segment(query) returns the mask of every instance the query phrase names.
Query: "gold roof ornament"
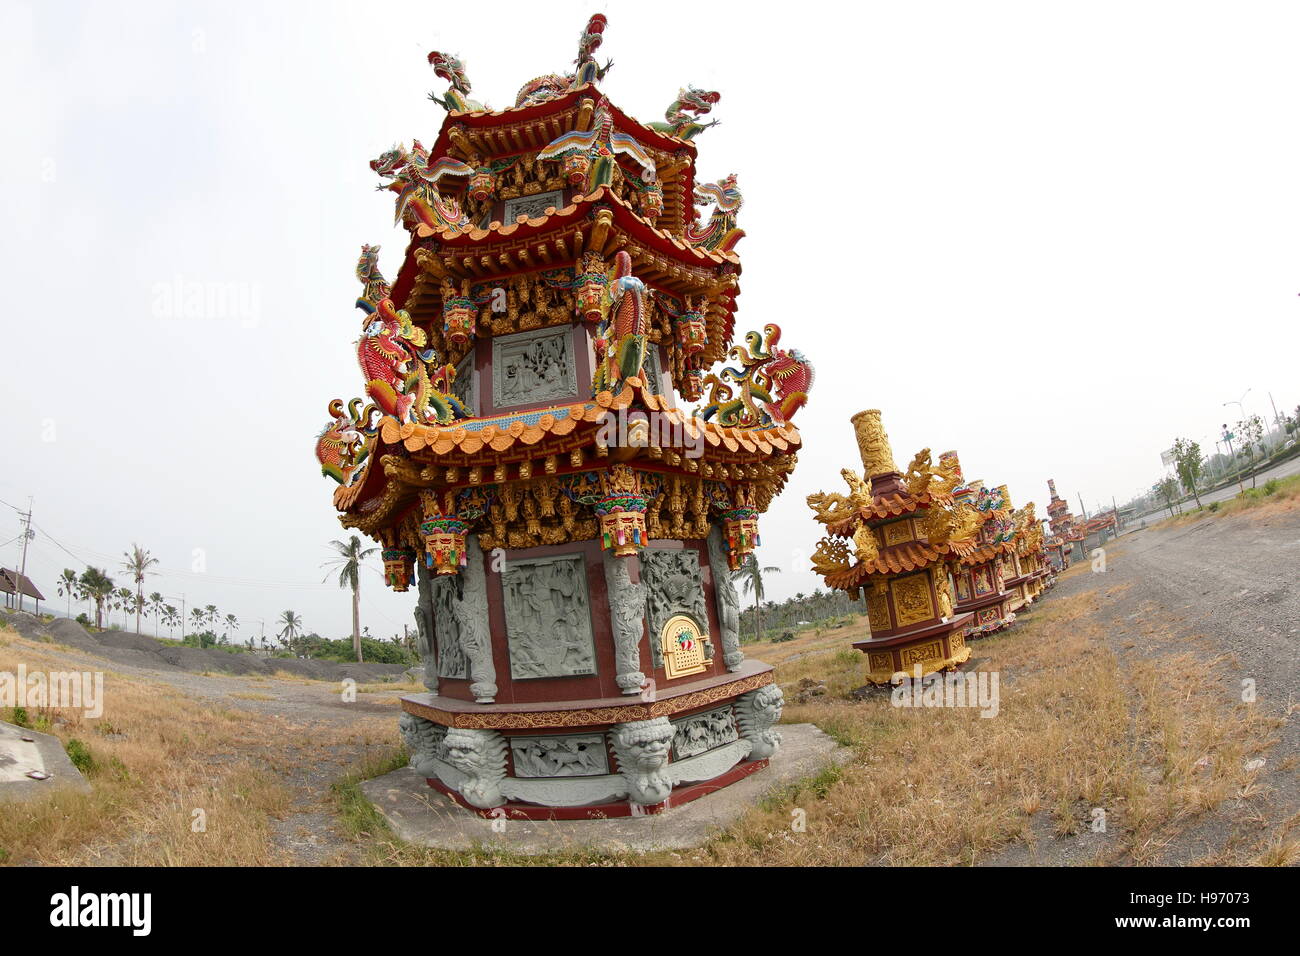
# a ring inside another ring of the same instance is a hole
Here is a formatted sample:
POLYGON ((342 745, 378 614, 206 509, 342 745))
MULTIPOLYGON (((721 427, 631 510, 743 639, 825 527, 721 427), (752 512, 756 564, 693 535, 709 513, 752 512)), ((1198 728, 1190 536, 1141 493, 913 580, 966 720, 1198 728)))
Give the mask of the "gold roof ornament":
POLYGON ((874 478, 898 472, 888 437, 883 427, 880 409, 871 409, 857 413, 850 420, 854 427, 861 458, 864 466, 864 474, 869 483, 874 478))

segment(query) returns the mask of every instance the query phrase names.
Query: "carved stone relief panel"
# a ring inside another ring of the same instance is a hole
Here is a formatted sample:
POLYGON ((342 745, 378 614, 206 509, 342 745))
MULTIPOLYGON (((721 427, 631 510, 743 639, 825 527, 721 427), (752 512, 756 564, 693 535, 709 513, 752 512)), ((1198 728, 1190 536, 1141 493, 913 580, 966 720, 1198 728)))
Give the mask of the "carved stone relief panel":
POLYGON ((687 614, 695 619, 704 635, 708 635, 708 621, 699 556, 695 549, 646 548, 641 554, 641 576, 647 590, 647 617, 653 663, 656 668, 663 666, 662 648, 659 639, 665 625, 671 617, 677 614, 687 614))
POLYGON ((673 760, 680 760, 700 754, 737 740, 739 734, 732 708, 728 706, 674 721, 673 760))
POLYGON ((577 735, 553 735, 530 737, 511 737, 510 741, 515 777, 528 778, 543 778, 605 775, 611 773, 604 735, 598 733, 577 735))
POLYGON ((565 207, 563 189, 505 200, 502 220, 504 225, 510 225, 515 223, 519 215, 525 215, 532 219, 545 215, 545 211, 549 206, 558 209, 565 207))
POLYGON ((647 350, 643 368, 648 387, 652 391, 657 394, 662 392, 662 368, 660 358, 659 348, 651 343, 647 350))
POLYGON ((460 639, 460 626, 454 607, 459 598, 457 591, 458 582, 454 576, 436 576, 431 580, 432 596, 432 607, 438 666, 437 673, 439 677, 468 679, 468 659, 460 639))
POLYGON ((503 578, 505 616, 512 678, 521 679, 587 675, 596 673, 594 644, 584 562, 582 555, 510 561, 503 578))
POLYGON ((477 415, 477 391, 475 387, 477 379, 474 360, 474 353, 472 349, 458 365, 452 390, 452 394, 465 405, 471 415, 477 415))
POLYGON ((492 368, 493 402, 497 408, 577 397, 577 378, 571 328, 556 328, 496 337, 492 341, 493 357, 492 368))

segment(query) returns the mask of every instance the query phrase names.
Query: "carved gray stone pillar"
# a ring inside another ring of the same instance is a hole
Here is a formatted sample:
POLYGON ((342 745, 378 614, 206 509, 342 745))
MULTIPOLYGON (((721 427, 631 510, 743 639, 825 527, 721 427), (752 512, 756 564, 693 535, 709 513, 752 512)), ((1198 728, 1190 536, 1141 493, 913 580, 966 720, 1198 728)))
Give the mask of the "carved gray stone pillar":
POLYGON ((432 577, 421 555, 416 562, 418 597, 414 613, 417 630, 416 649, 421 661, 424 674, 423 682, 427 689, 435 695, 438 691, 438 671, 434 645, 435 639, 432 577))
POLYGON ((729 672, 737 671, 744 660, 744 655, 740 648, 740 602, 734 583, 731 578, 726 549, 720 528, 713 526, 707 540, 723 654, 723 661, 729 672))
POLYGON ((646 597, 644 584, 632 584, 627 558, 616 558, 608 550, 604 554, 604 570, 611 613, 611 625, 615 652, 616 682, 624 694, 637 694, 646 681, 645 675, 640 669, 640 644, 644 631, 646 597))
POLYGON ((781 735, 773 729, 780 719, 783 711, 783 693, 777 684, 770 684, 738 697, 736 704, 736 710, 740 731, 743 737, 751 742, 750 759, 760 759, 771 757, 781 745, 781 735))
POLYGON ((499 806, 507 801, 499 788, 505 776, 507 746, 505 738, 496 731, 456 728, 450 728, 442 742, 449 763, 465 775, 456 788, 470 805, 485 809, 499 806))
POLYGON ((676 730, 666 716, 647 720, 627 722, 615 725, 609 732, 620 771, 625 779, 631 802, 643 805, 655 805, 667 799, 672 789, 672 781, 665 769, 676 730))
POLYGON ((470 690, 478 703, 493 703, 497 692, 496 678, 488 619, 488 603, 482 550, 475 535, 469 535, 467 541, 467 565, 460 571, 461 589, 460 599, 452 602, 451 611, 458 629, 460 645, 469 662, 470 690))

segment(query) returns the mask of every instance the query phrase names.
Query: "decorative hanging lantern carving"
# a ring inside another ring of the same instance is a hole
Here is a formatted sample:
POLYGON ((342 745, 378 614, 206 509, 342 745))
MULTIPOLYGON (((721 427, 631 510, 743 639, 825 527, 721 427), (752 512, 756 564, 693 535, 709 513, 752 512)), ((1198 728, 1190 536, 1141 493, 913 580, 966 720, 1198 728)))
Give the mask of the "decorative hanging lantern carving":
POLYGON ((420 525, 420 531, 424 539, 426 564, 438 575, 449 575, 458 573, 467 563, 467 533, 469 529, 469 521, 449 509, 445 512, 438 509, 436 500, 430 495, 425 499, 425 519, 420 525))
POLYGON ((468 346, 473 340, 475 332, 475 324, 478 312, 475 300, 471 297, 468 282, 464 282, 459 293, 450 281, 444 280, 442 287, 443 303, 443 332, 448 344, 460 347, 468 346))
POLYGON ((414 562, 416 555, 414 549, 403 547, 383 548, 382 555, 385 581, 390 588, 397 592, 407 592, 414 574, 414 562))
POLYGON ((608 285, 608 278, 605 262, 598 253, 585 253, 581 260, 581 265, 575 278, 576 288, 577 314, 588 322, 599 323, 604 317, 603 307, 608 285))
POLYGON ((728 549, 728 565, 733 570, 739 569, 746 556, 752 553, 761 543, 758 528, 758 514, 753 508, 735 508, 723 514, 723 530, 728 549))
POLYGON ((484 202, 492 198, 495 192, 495 174, 490 166, 480 165, 475 167, 473 172, 468 181, 467 193, 470 198, 477 201, 484 202))
POLYGON ((673 318, 678 342, 686 359, 689 361, 700 355, 706 348, 708 339, 705 315, 708 300, 702 301, 697 308, 689 297, 682 303, 670 296, 662 295, 657 297, 662 310, 673 318))
POLYGON ((648 498, 642 494, 639 477, 633 470, 624 465, 616 465, 600 476, 601 496, 593 506, 599 520, 602 549, 613 551, 615 557, 626 557, 634 554, 647 543, 646 516, 648 498))

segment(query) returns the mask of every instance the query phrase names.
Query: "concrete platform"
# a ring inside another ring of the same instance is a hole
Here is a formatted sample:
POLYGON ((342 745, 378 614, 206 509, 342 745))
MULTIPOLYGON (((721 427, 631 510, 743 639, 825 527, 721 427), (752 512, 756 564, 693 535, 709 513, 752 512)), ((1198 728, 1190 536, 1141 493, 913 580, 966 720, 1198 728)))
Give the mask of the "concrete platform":
POLYGON ((69 759, 60 740, 54 736, 0 722, 0 801, 31 799, 46 795, 57 789, 71 787, 87 793, 92 788, 69 759), (37 780, 28 776, 29 771, 38 771, 49 775, 47 779, 37 780))
POLYGON ((594 849, 606 852, 672 850, 696 847, 739 818, 771 790, 815 775, 832 763, 845 764, 851 752, 811 724, 780 725, 783 743, 769 767, 719 791, 657 815, 603 820, 561 821, 489 820, 463 809, 431 788, 417 772, 406 768, 364 782, 361 789, 401 839, 414 844, 449 850, 469 850, 478 845, 523 855, 536 855, 578 849, 594 849))

